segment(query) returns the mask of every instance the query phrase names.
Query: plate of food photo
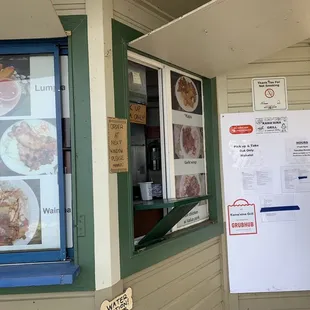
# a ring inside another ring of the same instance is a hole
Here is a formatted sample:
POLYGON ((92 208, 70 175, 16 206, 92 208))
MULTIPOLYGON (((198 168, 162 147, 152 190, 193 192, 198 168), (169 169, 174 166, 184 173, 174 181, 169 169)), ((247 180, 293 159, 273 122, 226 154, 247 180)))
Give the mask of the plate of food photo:
POLYGON ((199 129, 200 128, 189 126, 183 126, 181 130, 180 137, 180 145, 184 158, 199 158, 201 151, 201 135, 199 129))
POLYGON ((201 193, 201 186, 199 178, 197 175, 183 175, 180 180, 179 187, 179 197, 177 198, 190 197, 195 197, 200 195, 201 193))
POLYGON ((12 246, 17 246, 26 245, 31 241, 35 234, 40 220, 40 213, 39 204, 36 196, 28 184, 22 180, 12 180, 8 181, 0 181, 0 251, 6 250, 6 246, 8 250, 12 250, 12 246))
POLYGON ((0 141, 0 152, 3 163, 11 170, 16 173, 26 175, 51 174, 55 174, 57 170, 57 136, 56 127, 50 123, 43 120, 23 120, 15 123, 5 131, 0 141))
POLYGON ((15 108, 15 106, 19 103, 22 93, 22 89, 19 81, 16 79, 14 77, 15 68, 11 66, 4 68, 2 64, 0 64, 0 117, 5 115, 15 108))
POLYGON ((191 78, 184 76, 180 76, 182 77, 179 77, 175 85, 175 94, 178 102, 180 106, 183 110, 187 112, 191 112, 195 111, 198 105, 199 99, 199 95, 195 84, 191 78))

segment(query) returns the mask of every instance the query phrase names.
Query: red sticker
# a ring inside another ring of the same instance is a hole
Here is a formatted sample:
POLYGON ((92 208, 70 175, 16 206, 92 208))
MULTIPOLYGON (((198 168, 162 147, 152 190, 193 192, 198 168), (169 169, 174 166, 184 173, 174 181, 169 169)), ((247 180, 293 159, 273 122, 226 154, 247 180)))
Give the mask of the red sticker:
POLYGON ((231 134, 249 134, 253 132, 253 127, 250 125, 234 125, 236 126, 231 126, 229 130, 231 134))

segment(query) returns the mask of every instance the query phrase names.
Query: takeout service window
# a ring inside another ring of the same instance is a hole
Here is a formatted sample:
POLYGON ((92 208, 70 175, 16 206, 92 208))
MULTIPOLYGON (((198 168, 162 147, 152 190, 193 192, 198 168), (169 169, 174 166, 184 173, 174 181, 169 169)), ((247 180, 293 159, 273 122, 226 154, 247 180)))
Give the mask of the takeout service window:
POLYGON ((71 141, 68 76, 68 61, 67 50, 64 44, 42 42, 44 43, 11 43, 3 44, 0 49, 0 203, 0 264, 66 261, 68 257, 67 248, 73 248, 72 229, 71 181, 71 141))

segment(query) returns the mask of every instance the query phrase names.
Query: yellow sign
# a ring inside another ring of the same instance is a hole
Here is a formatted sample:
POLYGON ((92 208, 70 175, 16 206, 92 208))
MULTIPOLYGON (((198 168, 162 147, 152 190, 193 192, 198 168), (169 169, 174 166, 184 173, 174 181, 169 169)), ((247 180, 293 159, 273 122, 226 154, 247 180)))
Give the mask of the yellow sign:
POLYGON ((101 310, 116 310, 120 309, 125 310, 129 310, 133 309, 132 289, 130 288, 128 288, 124 293, 116 298, 110 302, 108 301, 104 301, 101 306, 100 309, 101 310))
POLYGON ((130 104, 130 122, 133 123, 142 124, 146 124, 146 105, 142 104, 130 104))
POLYGON ((108 136, 109 158, 109 163, 110 173, 124 172, 128 172, 128 153, 127 124, 127 120, 125 119, 108 118, 108 136))

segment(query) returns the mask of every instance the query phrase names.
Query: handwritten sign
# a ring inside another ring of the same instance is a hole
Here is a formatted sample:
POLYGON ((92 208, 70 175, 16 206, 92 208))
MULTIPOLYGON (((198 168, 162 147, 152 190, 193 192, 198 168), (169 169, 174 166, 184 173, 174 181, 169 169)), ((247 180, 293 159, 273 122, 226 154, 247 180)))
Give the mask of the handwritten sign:
POLYGON ((124 172, 128 172, 128 152, 127 129, 127 120, 124 119, 108 118, 108 136, 109 158, 109 163, 110 173, 124 172))
POLYGON ((133 289, 129 288, 124 293, 116 298, 110 302, 108 301, 104 301, 101 306, 100 310, 131 310, 133 307, 132 290, 133 289))
POLYGON ((140 104, 130 104, 130 121, 131 123, 142 124, 146 124, 146 105, 140 104))

